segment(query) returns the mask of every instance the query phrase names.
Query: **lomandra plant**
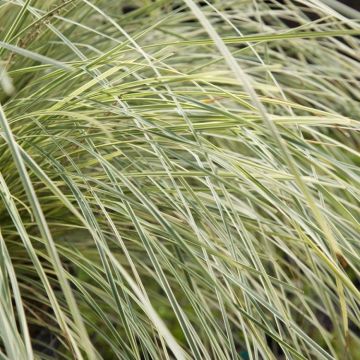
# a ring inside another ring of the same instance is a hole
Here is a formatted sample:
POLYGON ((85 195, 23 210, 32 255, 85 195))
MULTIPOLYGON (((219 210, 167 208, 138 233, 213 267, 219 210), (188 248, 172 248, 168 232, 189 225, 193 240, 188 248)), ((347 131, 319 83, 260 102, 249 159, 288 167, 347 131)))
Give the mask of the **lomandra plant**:
POLYGON ((86 0, 0 0, 0 359, 33 359, 360 359, 360 185, 360 90, 359 13, 334 0, 228 0, 200 1, 142 0, 136 1, 86 0))

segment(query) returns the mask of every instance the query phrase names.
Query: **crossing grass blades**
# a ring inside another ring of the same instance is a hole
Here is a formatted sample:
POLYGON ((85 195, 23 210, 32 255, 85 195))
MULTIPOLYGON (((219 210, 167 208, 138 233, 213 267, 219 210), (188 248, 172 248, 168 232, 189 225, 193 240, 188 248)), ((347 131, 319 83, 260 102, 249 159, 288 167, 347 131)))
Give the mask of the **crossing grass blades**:
POLYGON ((229 0, 199 1, 141 0, 135 1, 85 0, 0 0, 0 359, 355 359, 360 358, 360 202, 360 90, 359 13, 333 0, 229 0))

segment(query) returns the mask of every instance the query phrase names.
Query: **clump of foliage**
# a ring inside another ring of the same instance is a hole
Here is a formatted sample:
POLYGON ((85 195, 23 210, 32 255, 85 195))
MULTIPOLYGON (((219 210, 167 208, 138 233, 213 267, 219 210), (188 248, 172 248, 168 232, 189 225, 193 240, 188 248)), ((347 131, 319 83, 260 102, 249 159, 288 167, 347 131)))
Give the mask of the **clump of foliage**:
POLYGON ((360 109, 359 14, 336 1, 314 0, 115 1, 105 0, 0 0, 0 352, 1 359, 335 359, 360 359, 360 240, 360 141, 359 132, 360 109))

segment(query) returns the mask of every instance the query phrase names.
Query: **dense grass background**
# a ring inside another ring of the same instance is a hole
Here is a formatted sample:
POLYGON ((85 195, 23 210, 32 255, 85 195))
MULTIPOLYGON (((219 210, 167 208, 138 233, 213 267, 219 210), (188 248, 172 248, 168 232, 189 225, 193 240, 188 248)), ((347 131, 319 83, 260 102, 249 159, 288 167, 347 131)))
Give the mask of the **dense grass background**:
POLYGON ((359 12, 342 7, 338 1, 304 0, 149 1, 69 0, 0 0, 0 359, 360 359, 360 242, 359 238, 360 150, 359 123, 360 117, 359 12))

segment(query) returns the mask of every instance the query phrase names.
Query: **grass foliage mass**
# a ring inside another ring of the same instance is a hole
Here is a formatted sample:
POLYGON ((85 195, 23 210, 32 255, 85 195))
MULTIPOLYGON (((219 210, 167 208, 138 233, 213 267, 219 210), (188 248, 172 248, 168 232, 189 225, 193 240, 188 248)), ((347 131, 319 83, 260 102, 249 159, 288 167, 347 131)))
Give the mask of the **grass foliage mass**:
POLYGON ((360 14, 335 0, 132 0, 0 0, 0 359, 220 359, 360 359, 360 139, 359 132, 360 110, 360 14))

